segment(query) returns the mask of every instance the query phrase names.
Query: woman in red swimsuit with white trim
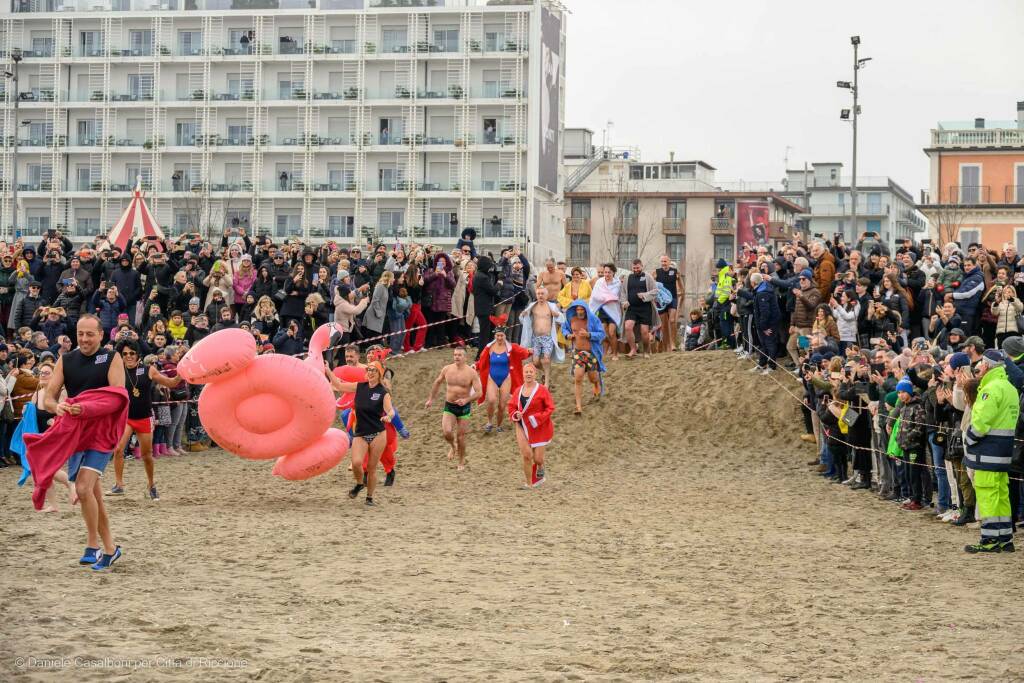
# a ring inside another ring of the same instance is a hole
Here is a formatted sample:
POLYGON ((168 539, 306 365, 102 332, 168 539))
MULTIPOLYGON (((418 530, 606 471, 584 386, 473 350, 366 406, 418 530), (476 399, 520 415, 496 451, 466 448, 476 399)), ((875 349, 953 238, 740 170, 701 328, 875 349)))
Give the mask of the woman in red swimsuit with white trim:
POLYGON ((544 463, 546 446, 553 437, 554 424, 551 419, 555 406, 550 393, 544 385, 537 383, 537 368, 530 362, 523 366, 523 376, 524 382, 511 397, 508 406, 508 413, 512 422, 517 425, 516 432, 517 443, 523 459, 523 470, 526 483, 523 488, 537 487, 545 481, 544 463))

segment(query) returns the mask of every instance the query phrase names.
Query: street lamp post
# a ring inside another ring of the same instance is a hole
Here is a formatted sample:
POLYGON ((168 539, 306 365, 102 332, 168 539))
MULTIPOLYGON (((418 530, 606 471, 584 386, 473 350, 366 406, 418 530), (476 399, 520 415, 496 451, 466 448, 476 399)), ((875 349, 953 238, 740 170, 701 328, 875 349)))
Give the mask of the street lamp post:
POLYGON ((853 47, 854 58, 853 62, 854 70, 852 83, 844 81, 837 82, 838 87, 851 90, 853 98, 853 105, 852 110, 843 109, 840 119, 852 121, 852 166, 851 193, 852 213, 851 218, 853 235, 855 240, 857 233, 858 207, 857 202, 857 150, 858 134, 857 127, 860 110, 858 102, 859 92, 859 72, 871 58, 859 58, 858 51, 860 40, 860 36, 852 36, 850 40, 853 47))
POLYGON ((12 207, 12 230, 16 231, 18 227, 18 152, 19 142, 18 135, 19 131, 18 108, 20 97, 18 74, 18 67, 23 57, 20 49, 12 49, 10 56, 13 65, 10 71, 5 71, 3 75, 11 79, 13 90, 13 118, 15 126, 13 141, 11 185, 12 207))

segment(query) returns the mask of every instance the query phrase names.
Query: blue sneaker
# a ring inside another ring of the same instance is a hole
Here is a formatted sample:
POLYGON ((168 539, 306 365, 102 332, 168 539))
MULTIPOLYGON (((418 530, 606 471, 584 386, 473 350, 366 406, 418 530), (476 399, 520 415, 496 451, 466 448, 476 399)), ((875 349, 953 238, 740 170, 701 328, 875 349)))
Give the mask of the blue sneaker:
POLYGON ((124 495, 124 488, 120 486, 115 484, 107 495, 113 496, 120 495, 124 495))
POLYGON ((91 565, 97 563, 99 548, 86 547, 83 555, 79 561, 79 565, 91 565))
POLYGON ((98 560, 91 568, 95 571, 102 571, 108 569, 116 560, 120 558, 122 554, 120 546, 116 546, 115 552, 113 555, 101 554, 98 560))

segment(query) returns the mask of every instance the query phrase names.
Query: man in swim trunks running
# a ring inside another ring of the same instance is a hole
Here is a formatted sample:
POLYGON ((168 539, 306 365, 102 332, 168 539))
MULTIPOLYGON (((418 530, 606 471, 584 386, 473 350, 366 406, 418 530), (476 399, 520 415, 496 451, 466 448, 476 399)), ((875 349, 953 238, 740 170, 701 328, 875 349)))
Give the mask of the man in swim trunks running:
MULTIPOLYGON (((59 416, 80 414, 83 408, 60 399, 62 387, 66 389, 68 398, 73 398, 90 389, 125 386, 125 369, 120 353, 100 348, 104 335, 100 320, 93 314, 83 314, 76 323, 78 349, 63 355, 59 358, 46 392, 44 409, 59 416)), ((87 450, 74 453, 68 461, 68 480, 74 483, 81 505, 81 512, 87 528, 87 547, 78 564, 87 565, 98 571, 106 569, 121 557, 121 548, 114 543, 100 485, 100 478, 113 453, 87 450)))
POLYGON ((588 326, 588 316, 586 311, 582 306, 569 310, 570 315, 569 322, 572 333, 569 339, 572 346, 572 355, 575 401, 574 415, 582 415, 582 399, 583 381, 584 375, 591 381, 595 398, 600 398, 600 382, 598 361, 592 350, 592 344, 588 326))
MULTIPOLYGON (((532 330, 531 347, 534 365, 543 368, 544 376, 544 385, 550 387, 552 355, 554 351, 554 341, 551 335, 555 314, 549 303, 549 290, 542 284, 536 287, 536 303, 530 307, 529 313, 532 330)), ((553 264, 553 259, 548 260, 553 264)))
POLYGON ((482 384, 479 376, 474 368, 466 363, 466 352, 464 347, 454 347, 453 352, 453 363, 445 366, 434 382, 425 405, 430 407, 442 383, 446 384, 445 404, 442 413, 442 425, 444 438, 450 445, 448 456, 449 461, 458 453, 458 470, 465 469, 466 441, 472 399, 482 393, 482 384))

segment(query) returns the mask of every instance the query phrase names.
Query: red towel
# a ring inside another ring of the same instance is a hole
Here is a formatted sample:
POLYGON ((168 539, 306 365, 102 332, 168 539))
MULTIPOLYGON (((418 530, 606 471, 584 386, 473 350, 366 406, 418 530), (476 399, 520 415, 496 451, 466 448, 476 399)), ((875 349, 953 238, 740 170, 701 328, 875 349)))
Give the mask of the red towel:
POLYGON ((125 387, 106 387, 85 391, 76 397, 67 399, 68 403, 82 406, 82 413, 76 416, 58 416, 44 434, 25 435, 26 453, 34 479, 33 504, 38 511, 43 508, 47 490, 50 486, 54 475, 74 453, 87 450, 106 452, 113 451, 123 434, 127 418, 129 401, 125 387))

